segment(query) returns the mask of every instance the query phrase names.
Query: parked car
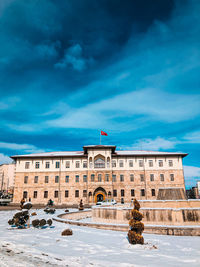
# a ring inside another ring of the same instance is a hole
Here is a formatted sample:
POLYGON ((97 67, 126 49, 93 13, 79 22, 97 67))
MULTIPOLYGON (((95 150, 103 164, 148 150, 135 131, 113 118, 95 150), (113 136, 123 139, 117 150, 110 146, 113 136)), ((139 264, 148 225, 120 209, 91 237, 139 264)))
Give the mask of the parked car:
POLYGON ((116 200, 112 199, 107 199, 103 201, 99 201, 95 204, 98 205, 113 205, 117 204, 116 200))

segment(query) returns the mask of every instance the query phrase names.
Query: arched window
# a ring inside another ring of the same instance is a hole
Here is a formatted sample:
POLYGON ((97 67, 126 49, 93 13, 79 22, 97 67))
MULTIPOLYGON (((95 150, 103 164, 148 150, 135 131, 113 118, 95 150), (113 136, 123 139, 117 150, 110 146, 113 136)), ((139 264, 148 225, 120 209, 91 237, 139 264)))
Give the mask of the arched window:
POLYGON ((108 193, 108 197, 111 197, 111 192, 109 191, 108 193))
POLYGON ((93 166, 92 161, 92 157, 90 157, 89 160, 89 167, 92 168, 93 167, 92 164, 93 166))
POLYGON ((101 158, 99 158, 95 160, 94 163, 95 168, 105 168, 105 161, 101 158))
POLYGON ((101 182, 102 180, 102 175, 100 174, 98 174, 98 182, 101 182))
POLYGON ((90 191, 88 195, 89 197, 92 196, 92 192, 90 191))

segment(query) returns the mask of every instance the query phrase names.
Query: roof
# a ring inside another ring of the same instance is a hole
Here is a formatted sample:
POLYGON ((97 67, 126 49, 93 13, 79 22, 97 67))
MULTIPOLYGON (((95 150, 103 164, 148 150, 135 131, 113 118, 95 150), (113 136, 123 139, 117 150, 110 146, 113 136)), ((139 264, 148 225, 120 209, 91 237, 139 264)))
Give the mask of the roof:
POLYGON ((67 151, 51 152, 37 153, 31 154, 17 155, 11 156, 12 159, 21 158, 29 158, 48 157, 85 157, 87 153, 88 148, 100 149, 107 148, 111 148, 112 152, 112 156, 180 156, 184 157, 188 155, 187 153, 177 152, 171 152, 151 151, 133 150, 115 151, 116 146, 102 145, 91 145, 89 146, 85 146, 83 147, 83 151, 67 151))

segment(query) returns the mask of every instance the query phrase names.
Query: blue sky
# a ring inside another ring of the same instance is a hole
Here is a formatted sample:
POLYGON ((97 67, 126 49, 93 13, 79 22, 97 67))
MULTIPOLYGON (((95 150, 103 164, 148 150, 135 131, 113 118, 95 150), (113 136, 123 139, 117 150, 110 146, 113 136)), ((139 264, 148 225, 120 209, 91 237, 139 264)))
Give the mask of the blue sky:
POLYGON ((99 144, 99 131, 103 130, 108 133, 108 137, 102 137, 103 144, 114 144, 120 149, 172 151, 178 151, 190 153, 184 160, 186 181, 187 186, 195 185, 195 181, 200 178, 199 152, 200 148, 200 19, 200 1, 196 0, 156 0, 152 1, 144 0, 83 0, 54 1, 50 0, 0 0, 0 7, 0 163, 8 162, 10 155, 43 151, 80 150, 84 144, 99 144))

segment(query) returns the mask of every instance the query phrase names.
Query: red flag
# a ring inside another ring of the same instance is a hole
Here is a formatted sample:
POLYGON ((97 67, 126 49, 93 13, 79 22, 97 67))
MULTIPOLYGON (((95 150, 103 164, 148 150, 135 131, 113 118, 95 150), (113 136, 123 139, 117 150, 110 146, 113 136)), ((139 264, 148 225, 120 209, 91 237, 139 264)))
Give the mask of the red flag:
POLYGON ((101 130, 101 135, 109 136, 108 135, 106 132, 102 131, 101 130))

